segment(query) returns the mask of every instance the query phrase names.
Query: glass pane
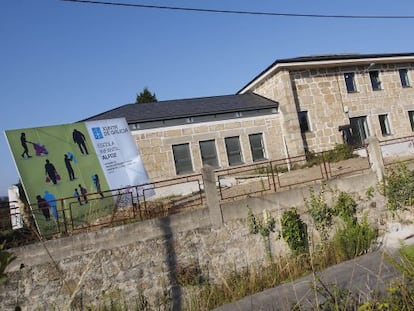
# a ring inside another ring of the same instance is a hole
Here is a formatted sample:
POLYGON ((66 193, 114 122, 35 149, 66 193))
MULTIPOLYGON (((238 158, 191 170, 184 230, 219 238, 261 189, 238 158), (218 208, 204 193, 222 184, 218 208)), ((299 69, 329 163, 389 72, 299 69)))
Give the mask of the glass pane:
POLYGON ((379 115, 379 119, 382 135, 389 135, 391 134, 389 124, 387 115, 379 115))
POLYGON ((298 113, 299 119, 300 128, 302 133, 310 131, 309 130, 309 125, 308 120, 307 111, 302 111, 298 113))
POLYGON ((380 90, 381 88, 381 83, 379 77, 379 72, 377 71, 373 71, 369 72, 369 73, 371 81, 372 89, 375 90, 380 90))
POLYGON ((369 134, 368 130, 368 126, 366 120, 366 116, 362 117, 350 118, 350 125, 352 132, 352 144, 355 145, 363 145, 365 141, 369 134))
POLYGON ((242 162, 241 148, 240 147, 239 137, 227 137, 229 138, 225 138, 225 142, 229 165, 234 165, 241 164, 242 162))
POLYGON ((202 160, 203 165, 209 165, 213 167, 219 167, 218 162, 216 149, 215 142, 214 140, 211 140, 207 141, 200 141, 200 149, 202 160))
POLYGON ((414 111, 408 111, 409 117, 410 122, 412 131, 414 131, 414 111))
POLYGON ((356 92, 356 88, 354 78, 354 73, 345 73, 344 76, 345 81, 347 90, 349 92, 356 92))
POLYGON ((259 134, 255 134, 249 135, 249 138, 252 155, 253 161, 265 160, 264 151, 262 135, 260 132, 259 134))
POLYGON ((173 152, 175 165, 177 174, 184 174, 193 172, 193 170, 190 151, 189 146, 189 144, 182 144, 180 145, 173 145, 173 152))
POLYGON ((408 77, 408 73, 407 69, 400 69, 399 72, 401 83, 402 87, 409 87, 410 85, 408 77))

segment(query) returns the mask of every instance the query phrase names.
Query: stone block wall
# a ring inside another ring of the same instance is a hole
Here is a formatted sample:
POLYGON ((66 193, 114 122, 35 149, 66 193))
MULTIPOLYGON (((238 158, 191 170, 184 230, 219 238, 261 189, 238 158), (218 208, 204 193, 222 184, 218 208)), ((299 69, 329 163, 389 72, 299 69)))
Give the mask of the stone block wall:
MULTIPOLYGON (((308 224, 310 219, 305 212, 303 199, 309 197, 310 187, 301 188, 221 205, 224 224, 220 227, 212 226, 207 209, 187 212, 164 218, 140 222, 90 233, 52 240, 11 250, 18 257, 8 268, 9 281, 0 287, 0 296, 3 310, 13 310, 17 304, 24 310, 38 310, 69 309, 70 305, 78 309, 83 309, 112 301, 134 306, 141 297, 146 297, 153 307, 164 306, 174 300, 176 308, 185 305, 190 287, 184 285, 186 268, 196 265, 202 272, 202 277, 212 282, 222 282, 223 278, 231 271, 249 268, 265 263, 266 255, 262 236, 249 233, 247 221, 248 209, 260 218, 265 208, 277 221, 277 229, 279 229, 279 219, 286 208, 297 207, 308 224)), ((353 193, 357 197, 363 197, 368 187, 376 185, 377 180, 374 173, 329 181, 328 187, 353 193)), ((272 254, 276 257, 289 253, 285 241, 276 238, 277 233, 272 233, 270 237, 272 254)), ((375 215, 381 214, 381 197, 377 197, 376 208, 367 208, 371 213, 370 219, 374 224, 378 221, 375 215)), ((320 186, 314 185, 314 191, 319 191, 320 186)), ((365 209, 369 206, 361 206, 365 209)))
POLYGON ((278 102, 281 115, 281 126, 280 130, 283 136, 287 151, 290 156, 299 156, 305 153, 303 141, 301 135, 294 95, 289 73, 286 69, 285 71, 280 71, 275 74, 270 76, 253 91, 258 94, 278 102))
POLYGON ((248 136, 249 134, 262 133, 265 147, 265 154, 268 159, 279 159, 288 157, 283 147, 283 143, 282 134, 280 130, 280 114, 273 114, 271 115, 245 118, 231 119, 225 121, 221 121, 160 128, 147 130, 132 131, 140 151, 141 156, 150 178, 153 181, 177 177, 175 169, 172 145, 179 144, 189 143, 191 152, 194 173, 200 172, 202 165, 199 142, 205 140, 215 140, 218 159, 220 167, 229 167, 224 139, 233 136, 239 136, 244 162, 246 164, 253 163, 248 136))
POLYGON ((271 75, 253 90, 254 92, 279 102, 284 121, 284 130, 289 138, 288 145, 295 145, 300 131, 298 123, 292 120, 297 117, 297 111, 307 111, 310 125, 310 131, 303 134, 303 142, 312 151, 316 152, 331 149, 338 143, 343 143, 341 134, 338 130, 338 126, 348 124, 350 117, 366 116, 371 137, 375 136, 382 141, 411 135, 413 134, 407 112, 414 109, 414 87, 401 87, 398 69, 407 68, 411 86, 414 85, 414 64, 377 64, 368 70, 379 70, 379 75, 381 82, 381 90, 373 92, 367 66, 356 66, 325 68, 281 70, 271 75), (351 93, 347 92, 343 75, 348 72, 354 72, 357 92, 351 93), (391 129, 391 135, 382 136, 378 116, 387 113, 391 129))

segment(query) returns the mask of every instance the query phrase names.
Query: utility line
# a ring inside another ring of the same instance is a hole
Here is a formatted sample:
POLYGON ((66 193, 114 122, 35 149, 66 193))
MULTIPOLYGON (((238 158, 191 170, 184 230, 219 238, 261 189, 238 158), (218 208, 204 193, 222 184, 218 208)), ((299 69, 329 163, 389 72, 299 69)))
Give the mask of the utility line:
POLYGON ((180 7, 170 6, 148 5, 143 4, 123 3, 111 2, 103 1, 81 0, 60 0, 66 2, 71 2, 87 4, 96 4, 113 6, 132 7, 138 8, 159 9, 167 10, 186 11, 213 13, 236 14, 253 15, 272 16, 295 17, 320 18, 329 18, 352 19, 414 19, 414 16, 407 15, 403 16, 373 15, 342 15, 306 14, 284 13, 269 12, 249 11, 230 10, 208 9, 200 8, 180 7))

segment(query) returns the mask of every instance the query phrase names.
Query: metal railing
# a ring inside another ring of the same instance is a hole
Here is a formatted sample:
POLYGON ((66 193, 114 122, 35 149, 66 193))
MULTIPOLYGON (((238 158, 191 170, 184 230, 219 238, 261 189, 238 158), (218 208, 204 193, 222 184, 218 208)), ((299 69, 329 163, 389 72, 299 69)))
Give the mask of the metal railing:
POLYGON ((341 176, 360 173, 370 169, 370 163, 366 145, 358 150, 353 150, 365 156, 357 156, 342 160, 333 162, 331 158, 332 151, 327 151, 309 155, 305 155, 276 160, 263 161, 253 164, 234 167, 216 171, 218 185, 221 201, 236 200, 242 197, 260 195, 271 192, 275 192, 283 190, 323 181, 341 176))
MULTIPOLYGON (((120 224, 171 215, 183 211, 204 207, 206 201, 204 191, 203 179, 201 174, 195 174, 134 186, 127 187, 103 192, 103 197, 98 193, 87 194, 87 202, 81 198, 71 197, 61 198, 54 201, 50 201, 46 207, 35 204, 29 205, 33 221, 40 235, 44 237, 62 236, 91 231, 120 224)), ((263 161, 248 165, 237 166, 215 171, 216 179, 221 202, 228 200, 235 200, 250 196, 255 196, 324 181, 335 177, 362 172, 370 168, 368 153, 365 147, 360 150, 365 157, 355 157, 333 163, 329 157, 331 151, 276 160, 263 161)))
POLYGON ((195 174, 156 182, 122 188, 103 192, 102 196, 98 193, 87 194, 86 199, 73 197, 62 198, 54 201, 48 201, 46 205, 43 203, 30 205, 35 225, 40 235, 46 238, 54 236, 64 236, 84 232, 94 231, 103 228, 148 219, 166 216, 186 210, 203 207, 205 201, 201 174, 195 174))

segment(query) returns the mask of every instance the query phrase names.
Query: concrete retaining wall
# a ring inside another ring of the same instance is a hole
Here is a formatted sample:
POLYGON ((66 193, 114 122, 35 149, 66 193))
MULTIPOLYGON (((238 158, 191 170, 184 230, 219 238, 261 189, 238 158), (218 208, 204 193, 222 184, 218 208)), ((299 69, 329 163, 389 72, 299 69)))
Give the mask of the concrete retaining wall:
MULTIPOLYGON (((305 187, 222 205, 222 225, 211 225, 212 219, 208 209, 187 212, 160 219, 139 222, 95 232, 38 243, 12 250, 17 257, 9 267, 9 281, 0 287, 0 298, 2 302, 2 309, 11 310, 17 305, 27 310, 65 309, 71 305, 80 309, 112 300, 135 304, 141 294, 149 299, 152 306, 164 306, 173 301, 174 309, 178 310, 185 302, 185 288, 179 285, 185 282, 185 272, 197 266, 202 272, 202 277, 213 282, 220 281, 227 272, 261 263, 267 260, 261 236, 250 234, 246 219, 249 207, 255 214, 261 215, 266 208, 277 220, 281 215, 283 210, 295 206, 304 212, 304 198, 309 198, 309 187, 305 187), (166 300, 166 292, 171 294, 166 300)), ((327 187, 353 193, 358 189, 355 197, 363 197, 368 187, 376 186, 377 180, 375 173, 328 181, 327 187)), ((289 250, 284 241, 278 240, 272 235, 270 239, 272 255, 283 255, 289 250)), ((379 195, 377 207, 382 203, 379 195)), ((316 191, 321 186, 314 186, 316 191)))

